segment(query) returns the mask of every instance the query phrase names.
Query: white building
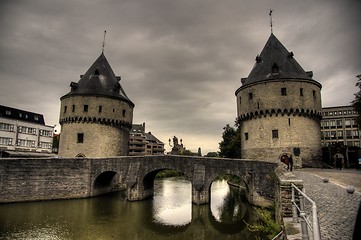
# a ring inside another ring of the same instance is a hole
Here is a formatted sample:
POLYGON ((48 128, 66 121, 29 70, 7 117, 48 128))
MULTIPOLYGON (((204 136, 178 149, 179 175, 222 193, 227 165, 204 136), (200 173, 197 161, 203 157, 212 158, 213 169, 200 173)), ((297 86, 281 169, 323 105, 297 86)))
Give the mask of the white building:
POLYGON ((29 157, 50 156, 52 152, 52 147, 54 126, 49 126, 45 125, 44 118, 42 114, 35 113, 0 105, 0 157, 29 157))

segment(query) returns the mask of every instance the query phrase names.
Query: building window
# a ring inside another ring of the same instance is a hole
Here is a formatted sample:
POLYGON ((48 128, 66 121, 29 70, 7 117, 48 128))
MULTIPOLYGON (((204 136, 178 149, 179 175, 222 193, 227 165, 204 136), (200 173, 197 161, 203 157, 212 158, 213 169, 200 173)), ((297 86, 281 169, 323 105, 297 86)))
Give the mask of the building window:
POLYGON ((359 131, 357 130, 353 130, 353 135, 356 139, 357 138, 359 137, 359 131))
POLYGON ((245 140, 249 140, 249 135, 247 131, 245 134, 245 140))
POLYGON ((303 92, 303 88, 300 88, 300 96, 304 96, 303 92))
POLYGON ((12 124, 0 123, 0 130, 13 132, 14 130, 14 125, 12 124))
POLYGON ((47 149, 51 149, 52 147, 52 143, 46 142, 39 142, 39 147, 42 148, 47 149))
POLYGON ((101 107, 100 105, 98 110, 100 114, 102 111, 102 106, 101 107))
POLYGON ((287 89, 285 88, 281 88, 281 94, 282 96, 286 96, 287 94, 287 89))
POLYGON ((336 120, 336 127, 342 127, 342 120, 336 120))
POLYGON ((342 130, 338 130, 337 133, 338 138, 343 138, 343 131, 342 130))
POLYGON ((10 110, 6 110, 5 113, 7 115, 11 115, 11 111, 10 110))
POLYGON ((67 106, 64 106, 64 112, 65 114, 67 110, 67 106))
POLYGON ((251 91, 249 94, 249 100, 252 100, 253 98, 253 93, 251 91))
POLYGON ((123 117, 125 117, 126 111, 127 110, 123 110, 122 114, 123 112, 123 117))
POLYGON ((278 130, 272 130, 272 138, 274 139, 279 137, 278 134, 278 130))
POLYGON ((313 90, 313 97, 316 98, 316 92, 317 91, 313 90))
POLYGON ((37 121, 39 121, 39 116, 34 116, 34 120, 37 121))
POLYGON ((12 138, 8 138, 0 137, 0 145, 12 145, 12 138))
POLYGON ((88 112, 88 105, 84 105, 84 112, 88 112))
POLYGON ((83 143, 84 141, 84 133, 78 133, 77 136, 77 143, 83 143))
POLYGON ((72 105, 72 112, 76 111, 75 110, 75 105, 72 105))
POLYGON ((50 131, 45 130, 41 129, 39 131, 39 135, 41 136, 52 137, 52 132, 50 131))

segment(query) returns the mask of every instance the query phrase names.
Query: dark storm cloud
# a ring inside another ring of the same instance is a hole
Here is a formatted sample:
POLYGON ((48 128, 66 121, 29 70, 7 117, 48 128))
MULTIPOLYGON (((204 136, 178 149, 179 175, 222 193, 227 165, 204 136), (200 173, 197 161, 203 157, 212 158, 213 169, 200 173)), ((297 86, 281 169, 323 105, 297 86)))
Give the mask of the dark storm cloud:
POLYGON ((204 153, 217 150, 223 127, 228 123, 233 124, 236 116, 236 103, 234 92, 240 85, 240 77, 247 77, 253 66, 255 56, 260 53, 270 34, 268 10, 274 9, 274 32, 287 49, 295 53, 295 58, 305 70, 313 70, 315 79, 323 85, 323 106, 348 105, 355 91, 356 75, 361 73, 360 61, 360 4, 356 1, 320 0, 316 1, 264 0, 260 1, 212 0, 138 0, 120 1, 116 0, 100 1, 30 1, 1 1, 0 6, 0 26, 2 30, 0 41, 0 64, 0 104, 43 113, 49 125, 57 124, 60 103, 59 98, 68 92, 70 81, 79 81, 79 75, 84 73, 101 53, 103 31, 107 29, 105 54, 116 74, 122 76, 121 83, 127 94, 136 105, 134 112, 134 123, 146 122, 146 128, 166 143, 174 134, 183 139, 186 147, 194 151, 201 146, 204 153))

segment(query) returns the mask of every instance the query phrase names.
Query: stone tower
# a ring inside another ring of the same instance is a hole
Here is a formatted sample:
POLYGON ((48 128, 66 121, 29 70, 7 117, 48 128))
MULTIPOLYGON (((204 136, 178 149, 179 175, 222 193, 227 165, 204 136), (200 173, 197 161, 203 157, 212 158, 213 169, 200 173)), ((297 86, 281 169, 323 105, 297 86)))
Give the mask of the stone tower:
POLYGON ((237 100, 237 114, 242 136, 241 140, 242 158, 251 159, 265 159, 277 162, 286 156, 293 155, 294 164, 299 167, 303 165, 314 165, 321 156, 321 131, 320 127, 321 113, 321 84, 314 80, 312 72, 305 72, 294 58, 294 54, 286 49, 272 32, 260 55, 257 55, 255 64, 248 77, 241 79, 242 86, 237 89, 235 93, 237 100))
POLYGON ((61 102, 60 117, 61 131, 59 147, 59 156, 66 157, 107 157, 128 155, 129 149, 129 140, 130 130, 132 126, 134 104, 127 96, 119 82, 121 77, 116 76, 103 53, 102 53, 85 74, 80 76, 79 82, 70 82, 71 91, 60 98, 61 102))

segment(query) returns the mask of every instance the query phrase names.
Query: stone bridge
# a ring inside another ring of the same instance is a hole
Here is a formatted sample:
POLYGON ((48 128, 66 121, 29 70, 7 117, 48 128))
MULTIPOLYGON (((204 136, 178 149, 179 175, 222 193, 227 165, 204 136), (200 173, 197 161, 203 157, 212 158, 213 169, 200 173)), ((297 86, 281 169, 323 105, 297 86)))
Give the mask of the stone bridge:
POLYGON ((235 175, 242 178, 246 191, 246 196, 251 204, 263 206, 274 200, 276 184, 275 170, 278 164, 265 161, 198 157, 167 155, 160 156, 123 157, 109 158, 86 158, 10 159, 0 159, 0 203, 9 202, 80 198, 91 197, 123 189, 127 189, 127 198, 131 201, 141 200, 153 196, 154 179, 157 173, 163 170, 172 169, 183 173, 192 184, 192 203, 201 204, 208 203, 210 198, 210 186, 217 177, 223 175, 235 175))

